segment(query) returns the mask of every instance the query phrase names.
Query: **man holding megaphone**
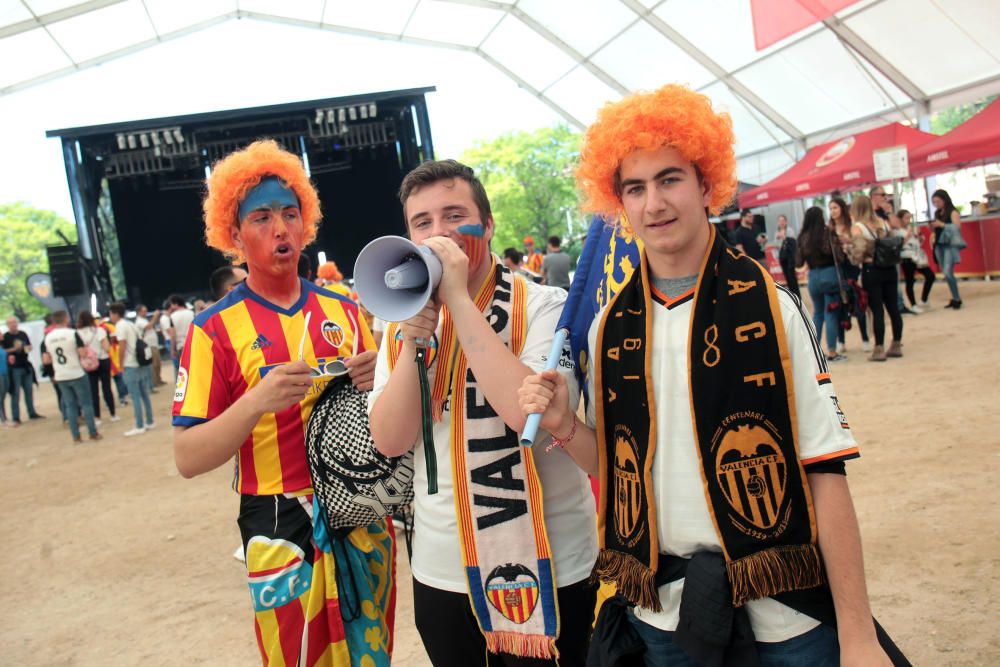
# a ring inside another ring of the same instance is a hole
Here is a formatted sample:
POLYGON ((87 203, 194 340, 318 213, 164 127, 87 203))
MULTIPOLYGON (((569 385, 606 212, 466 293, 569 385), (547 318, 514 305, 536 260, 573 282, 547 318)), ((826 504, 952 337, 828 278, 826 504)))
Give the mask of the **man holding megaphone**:
MULTIPOLYGON (((489 251, 495 225, 484 188, 470 168, 452 160, 426 162, 404 178, 400 191, 408 235, 415 245, 428 248, 442 265, 439 283, 416 314, 387 328, 369 401, 372 432, 377 448, 388 457, 415 450, 415 526, 411 567, 414 577, 414 612, 423 643, 434 665, 485 665, 490 651, 490 664, 525 665, 558 658, 565 665, 583 664, 596 592, 588 580, 596 555, 596 535, 589 481, 563 448, 521 448, 517 435, 525 423, 516 394, 524 378, 543 369, 565 296, 562 290, 536 285, 509 270, 489 251), (426 359, 431 414, 423 415, 417 358, 426 359), (437 456, 428 470, 423 433, 429 433, 437 456), (437 488, 428 488, 434 462, 441 475, 437 488)), ((569 351, 558 366, 578 399, 569 351)), ((536 444, 547 444, 553 436, 540 431, 536 444)))

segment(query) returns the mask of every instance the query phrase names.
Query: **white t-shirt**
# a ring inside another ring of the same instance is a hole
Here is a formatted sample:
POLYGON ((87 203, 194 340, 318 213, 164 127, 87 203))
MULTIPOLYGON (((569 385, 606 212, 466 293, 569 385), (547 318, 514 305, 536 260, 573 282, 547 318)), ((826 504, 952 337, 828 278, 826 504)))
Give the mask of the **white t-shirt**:
POLYGON ((138 331, 133 323, 121 318, 115 325, 116 331, 116 336, 121 346, 120 351, 120 355, 122 366, 128 368, 136 368, 139 366, 136 354, 136 342, 138 338, 138 331))
POLYGON ((150 324, 149 320, 140 316, 136 316, 135 325, 145 343, 151 350, 158 347, 158 341, 156 333, 153 327, 146 328, 150 324))
POLYGON ((102 345, 102 341, 108 340, 108 333, 103 327, 96 326, 82 328, 77 331, 84 344, 92 350, 99 360, 109 359, 109 354, 102 345))
POLYGON ((190 309, 182 308, 171 313, 169 317, 172 326, 175 330, 177 349, 173 351, 175 355, 179 355, 184 346, 189 330, 194 318, 194 313, 190 309))
MULTIPOLYGON (((657 434, 653 466, 654 495, 657 501, 657 535, 661 552, 688 558, 698 551, 722 551, 707 505, 699 459, 696 451, 689 397, 688 339, 693 300, 693 290, 670 301, 668 306, 654 300, 651 370, 657 406, 657 434)), ((837 402, 810 319, 783 289, 778 289, 779 300, 792 366, 800 459, 804 464, 856 455, 857 446, 837 402)), ((769 598, 748 602, 746 606, 757 642, 779 642, 795 637, 816 627, 819 622, 769 598)), ((659 593, 663 611, 659 613, 636 607, 635 615, 646 623, 667 631, 676 630, 683 579, 660 587, 659 593)), ((599 315, 589 330, 590 359, 599 359, 595 352, 599 315)), ((594 400, 588 407, 588 425, 596 427, 594 400)), ((591 374, 588 379, 589 394, 596 397, 591 374)))
POLYGON ((54 370, 54 379, 58 382, 75 380, 84 376, 85 372, 81 364, 78 349, 85 345, 76 331, 66 327, 52 329, 45 337, 42 346, 42 352, 47 352, 51 357, 54 370))
MULTIPOLYGON (((564 587, 578 582, 590 576, 597 555, 595 502, 587 476, 564 450, 557 448, 546 454, 545 449, 552 436, 539 430, 532 450, 542 485, 545 522, 554 565, 557 587, 564 587)), ((451 414, 446 401, 443 418, 434 425, 434 438, 437 456, 439 493, 427 496, 427 477, 422 436, 418 436, 414 451, 415 520, 411 569, 415 578, 423 584, 442 590, 464 593, 468 590, 460 549, 451 471, 450 448, 451 414)), ((554 332, 567 293, 562 289, 540 286, 527 282, 527 335, 519 360, 537 372, 544 368, 554 332)), ((388 353, 389 345, 383 343, 379 353, 373 389, 369 397, 369 413, 389 378, 388 353)), ((567 379, 570 389, 571 406, 576 407, 578 400, 578 390, 572 369, 559 364, 559 370, 567 379)))

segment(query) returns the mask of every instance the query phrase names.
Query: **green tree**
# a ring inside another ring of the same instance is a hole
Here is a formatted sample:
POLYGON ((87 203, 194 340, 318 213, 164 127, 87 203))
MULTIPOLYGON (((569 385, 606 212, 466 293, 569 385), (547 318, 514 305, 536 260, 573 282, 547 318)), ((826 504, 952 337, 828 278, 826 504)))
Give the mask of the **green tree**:
MULTIPOLYGON (((564 124, 529 132, 523 131, 506 133, 491 141, 479 141, 462 155, 462 161, 474 169, 488 192, 496 226, 492 247, 497 254, 507 247, 523 248, 523 238, 529 234, 536 239, 536 247, 544 248, 547 237, 557 234, 565 239, 563 246, 572 256, 578 253, 577 238, 567 238, 567 214, 579 221, 578 198, 573 171, 579 156, 580 135, 564 124)), ((587 230, 574 228, 574 236, 587 230)))
POLYGON ((945 109, 932 116, 930 126, 931 131, 936 134, 940 135, 944 134, 965 122, 996 99, 998 95, 993 95, 974 103, 956 106, 945 109))
POLYGON ((20 320, 39 319, 47 310, 27 291, 25 280, 32 273, 47 272, 46 246, 64 244, 56 232, 60 231, 71 241, 76 241, 76 227, 53 211, 32 208, 23 202, 0 205, 0 312, 16 315, 20 320))

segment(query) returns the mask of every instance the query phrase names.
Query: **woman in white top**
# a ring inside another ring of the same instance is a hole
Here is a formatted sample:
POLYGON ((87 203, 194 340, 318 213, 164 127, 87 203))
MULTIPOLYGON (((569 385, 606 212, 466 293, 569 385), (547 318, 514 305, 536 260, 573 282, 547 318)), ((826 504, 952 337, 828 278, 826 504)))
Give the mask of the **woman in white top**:
POLYGON ((110 344, 107 332, 103 327, 98 326, 92 314, 88 311, 81 311, 78 317, 77 326, 78 333, 85 346, 91 350, 98 359, 99 364, 96 369, 88 372, 95 418, 99 420, 101 415, 98 387, 102 389, 104 398, 113 423, 120 418, 116 416, 114 396, 112 392, 111 381, 111 368, 109 354, 110 344))

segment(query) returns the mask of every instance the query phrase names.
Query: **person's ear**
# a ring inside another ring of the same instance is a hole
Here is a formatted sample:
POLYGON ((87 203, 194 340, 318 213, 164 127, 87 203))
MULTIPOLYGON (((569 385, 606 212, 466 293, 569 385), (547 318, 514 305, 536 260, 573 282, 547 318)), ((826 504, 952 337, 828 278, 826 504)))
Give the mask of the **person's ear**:
POLYGON ((235 225, 230 228, 230 235, 232 240, 235 247, 242 252, 244 249, 244 245, 241 238, 240 233, 241 231, 239 226, 235 225))

